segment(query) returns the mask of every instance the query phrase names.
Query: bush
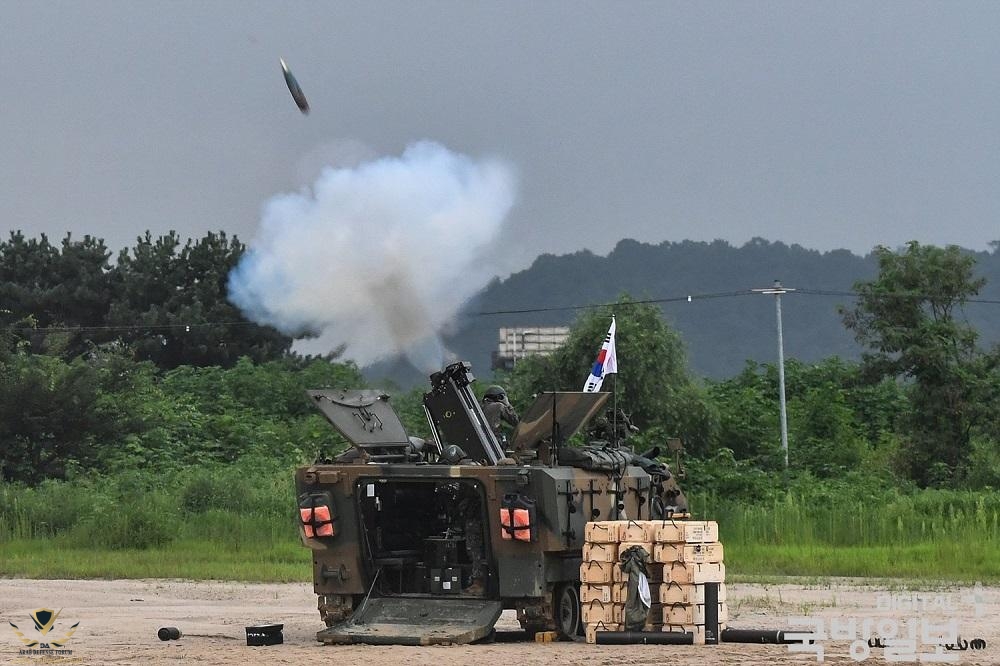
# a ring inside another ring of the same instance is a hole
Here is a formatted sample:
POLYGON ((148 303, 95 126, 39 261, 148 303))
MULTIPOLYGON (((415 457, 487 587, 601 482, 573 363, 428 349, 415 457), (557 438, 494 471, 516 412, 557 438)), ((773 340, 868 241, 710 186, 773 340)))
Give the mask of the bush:
POLYGON ((34 488, 14 484, 4 484, 0 491, 0 540, 15 538, 49 538, 68 531, 90 512, 100 491, 87 481, 69 482, 49 480, 34 488))
POLYGON ((101 547, 111 549, 144 549, 169 543, 176 538, 179 525, 174 509, 161 495, 151 494, 132 503, 124 504, 105 502, 72 530, 72 538, 78 545, 88 547, 101 547))
POLYGON ((963 469, 963 479, 967 488, 982 490, 1000 489, 1000 446, 994 440, 983 438, 974 438, 972 442, 972 448, 967 466, 963 469))
POLYGON ((186 513, 202 513, 208 510, 214 505, 219 494, 218 482, 209 472, 200 471, 183 486, 180 495, 180 506, 186 513))

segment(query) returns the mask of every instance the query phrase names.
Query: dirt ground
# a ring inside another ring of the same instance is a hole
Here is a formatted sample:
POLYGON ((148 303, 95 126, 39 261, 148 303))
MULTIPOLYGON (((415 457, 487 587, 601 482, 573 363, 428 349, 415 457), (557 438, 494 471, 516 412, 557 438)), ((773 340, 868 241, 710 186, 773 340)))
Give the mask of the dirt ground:
MULTIPOLYGON (((610 646, 569 643, 538 644, 531 642, 425 647, 324 646, 314 640, 321 626, 309 584, 251 584, 162 580, 0 580, 0 663, 166 664, 366 664, 431 664, 449 666, 471 663, 520 666, 570 664, 816 664, 816 656, 790 652, 788 646, 733 644, 713 646, 610 646), (29 613, 38 608, 62 609, 48 637, 59 641, 77 621, 79 625, 65 647, 73 653, 58 658, 20 655, 23 646, 10 623, 14 623, 27 636, 37 635, 29 613), (246 647, 245 625, 284 623, 284 645, 264 647, 246 647), (179 641, 161 642, 155 633, 162 626, 176 626, 185 634, 179 641)), ((941 585, 917 590, 891 583, 836 579, 815 584, 729 585, 730 626, 738 628, 791 628, 790 617, 807 616, 820 619, 828 632, 832 618, 855 619, 859 635, 866 620, 874 628, 891 618, 914 625, 919 651, 927 654, 934 649, 921 641, 920 617, 943 621, 954 617, 962 639, 984 638, 988 646, 983 650, 942 653, 962 664, 1000 664, 1000 588, 941 585)), ((849 654, 851 640, 823 641, 825 663, 857 663, 849 654)), ((497 625, 498 631, 518 629, 516 620, 508 610, 497 625)), ((865 663, 886 662, 884 649, 874 648, 865 663)), ((797 631, 810 631, 799 624, 797 631)))

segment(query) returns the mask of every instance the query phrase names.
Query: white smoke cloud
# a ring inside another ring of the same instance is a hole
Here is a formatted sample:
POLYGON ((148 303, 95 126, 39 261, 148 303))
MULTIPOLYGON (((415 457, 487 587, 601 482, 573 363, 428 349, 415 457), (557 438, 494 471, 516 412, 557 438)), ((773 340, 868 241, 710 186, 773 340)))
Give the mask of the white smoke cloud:
POLYGON ((513 171, 503 162, 489 159, 477 160, 452 152, 437 143, 426 141, 410 145, 401 156, 380 158, 349 168, 324 168, 311 189, 274 196, 265 204, 259 229, 246 254, 229 276, 229 298, 254 322, 271 325, 292 336, 308 331, 320 336, 308 345, 313 349, 345 349, 344 356, 362 365, 402 352, 417 368, 429 372, 440 369, 445 356, 438 334, 466 300, 482 288, 491 277, 482 260, 484 250, 494 241, 516 197, 513 171))

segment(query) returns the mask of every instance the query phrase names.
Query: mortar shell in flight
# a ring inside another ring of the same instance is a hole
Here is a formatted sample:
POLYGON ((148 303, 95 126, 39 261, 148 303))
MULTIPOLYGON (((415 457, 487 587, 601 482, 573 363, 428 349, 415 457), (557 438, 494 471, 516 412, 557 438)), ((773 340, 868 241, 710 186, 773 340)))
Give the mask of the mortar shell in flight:
POLYGON ((287 86, 292 97, 299 109, 304 114, 308 114, 310 108, 308 103, 302 90, 294 76, 289 69, 284 60, 279 58, 283 72, 284 78, 287 86))

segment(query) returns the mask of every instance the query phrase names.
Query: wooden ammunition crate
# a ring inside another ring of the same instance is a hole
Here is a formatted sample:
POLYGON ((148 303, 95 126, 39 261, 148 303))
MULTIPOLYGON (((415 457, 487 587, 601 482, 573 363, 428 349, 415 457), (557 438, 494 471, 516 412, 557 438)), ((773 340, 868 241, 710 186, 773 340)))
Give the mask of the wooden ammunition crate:
POLYGON ((592 601, 582 605, 582 621, 588 624, 595 624, 601 622, 608 624, 622 622, 624 604, 605 603, 598 601, 592 601))
MULTIPOLYGON (((674 624, 685 625, 689 624, 702 625, 706 624, 705 608, 705 604, 675 604, 671 605, 663 605, 663 624, 674 624)), ((724 602, 719 602, 718 619, 719 623, 728 621, 728 605, 724 602)))
POLYGON ((582 552, 582 560, 587 561, 612 562, 617 562, 619 554, 619 546, 615 543, 585 543, 582 552))
POLYGON ((624 603, 624 598, 627 592, 627 584, 621 583, 613 583, 609 584, 599 585, 585 584, 581 585, 581 602, 586 603, 592 601, 599 601, 603 603, 624 603))
POLYGON ((665 543, 694 543, 715 542, 719 541, 719 533, 717 521, 680 521, 668 522, 654 521, 658 525, 654 537, 655 541, 665 543))
MULTIPOLYGON (((705 584, 699 584, 663 583, 658 587, 658 597, 660 602, 666 605, 675 604, 694 604, 705 603, 705 584)), ((719 583, 718 602, 726 601, 726 587, 725 583, 719 583)))
POLYGON ((615 623, 589 623, 585 625, 585 632, 586 642, 592 644, 596 643, 596 633, 600 631, 622 631, 623 629, 621 624, 615 623))
POLYGON ((667 563, 677 562, 714 563, 722 562, 724 554, 723 544, 716 542, 695 544, 669 543, 658 543, 653 554, 653 559, 658 562, 667 563))
POLYGON ((580 566, 580 579, 581 583, 594 584, 609 584, 613 582, 621 582, 614 577, 620 573, 620 567, 617 562, 609 562, 583 561, 580 566))
POLYGON ((619 548, 618 552, 619 556, 629 548, 635 546, 640 546, 645 550, 651 561, 653 559, 654 549, 654 542, 650 541, 649 542, 635 541, 624 541, 619 544, 619 548))
POLYGON ((661 523, 657 521, 627 521, 619 525, 619 541, 623 542, 650 543, 655 541, 655 534, 657 526, 661 523))
POLYGON ((591 543, 616 543, 620 541, 619 536, 620 526, 628 521, 595 521, 586 523, 584 537, 585 541, 591 543))
POLYGON ((725 563, 686 563, 676 562, 672 564, 664 564, 664 582, 673 582, 681 584, 716 583, 721 583, 725 581, 725 563))

